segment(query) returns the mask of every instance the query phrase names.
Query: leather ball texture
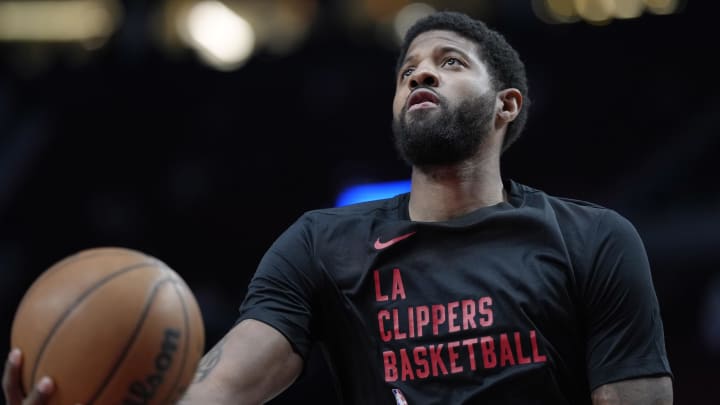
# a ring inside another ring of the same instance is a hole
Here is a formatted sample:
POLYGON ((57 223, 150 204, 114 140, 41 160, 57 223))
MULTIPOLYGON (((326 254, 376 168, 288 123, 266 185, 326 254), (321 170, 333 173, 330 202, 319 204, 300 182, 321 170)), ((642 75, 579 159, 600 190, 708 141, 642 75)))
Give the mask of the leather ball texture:
POLYGON ((193 293, 182 278, 160 260, 136 250, 118 247, 100 247, 84 250, 60 260, 41 274, 24 294, 14 317, 11 332, 11 345, 23 350, 22 383, 26 394, 45 375, 54 379, 56 389, 50 400, 50 405, 97 404, 171 404, 177 401, 191 382, 204 350, 205 331, 201 311, 193 293))

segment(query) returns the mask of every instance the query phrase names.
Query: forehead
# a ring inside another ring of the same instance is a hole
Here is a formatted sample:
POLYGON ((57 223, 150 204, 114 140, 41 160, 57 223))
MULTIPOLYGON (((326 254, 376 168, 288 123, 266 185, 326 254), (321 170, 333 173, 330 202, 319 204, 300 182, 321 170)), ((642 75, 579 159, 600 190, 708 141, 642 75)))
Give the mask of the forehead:
POLYGON ((437 48, 450 46, 458 49, 472 56, 477 56, 478 46, 475 42, 455 32, 446 30, 430 30, 417 35, 412 41, 408 47, 406 55, 406 59, 416 53, 424 51, 431 51, 437 48))

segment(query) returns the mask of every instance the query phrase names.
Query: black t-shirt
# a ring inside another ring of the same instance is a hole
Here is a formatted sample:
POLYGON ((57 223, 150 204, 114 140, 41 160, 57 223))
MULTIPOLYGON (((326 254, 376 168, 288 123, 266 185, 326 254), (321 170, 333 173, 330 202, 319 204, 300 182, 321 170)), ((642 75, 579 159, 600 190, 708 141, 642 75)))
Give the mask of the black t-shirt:
POLYGON ((324 349, 344 403, 351 404, 459 404, 590 404, 590 390, 607 383, 645 376, 670 375, 658 304, 644 247, 634 227, 617 212, 589 203, 555 197, 508 180, 508 201, 445 222, 415 222, 408 219, 408 193, 389 199, 305 213, 278 238, 262 259, 241 308, 240 319, 255 319, 270 325, 286 336, 296 352, 305 358, 315 342, 324 349))

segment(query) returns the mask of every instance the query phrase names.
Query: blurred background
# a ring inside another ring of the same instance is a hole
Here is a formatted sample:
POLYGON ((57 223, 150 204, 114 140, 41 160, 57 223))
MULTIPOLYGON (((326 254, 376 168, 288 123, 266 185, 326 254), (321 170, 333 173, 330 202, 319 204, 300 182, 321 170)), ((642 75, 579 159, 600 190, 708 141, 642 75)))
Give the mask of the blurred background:
MULTIPOLYGON (((132 247, 160 258, 184 277, 197 296, 206 322, 208 348, 234 323, 249 280, 261 256, 278 235, 306 210, 333 206, 346 186, 409 179, 409 168, 397 157, 391 139, 390 122, 398 39, 409 24, 436 8, 464 11, 504 33, 526 62, 533 104, 525 134, 503 157, 503 175, 556 195, 589 200, 616 210, 634 222, 648 249, 665 326, 667 349, 674 372, 676 404, 717 404, 712 386, 720 380, 720 189, 716 182, 720 144, 720 91, 716 2, 705 0, 440 0, 417 3, 406 0, 54 0, 0 0, 0 322, 0 347, 7 347, 14 309, 33 280, 55 261, 82 249, 108 245, 132 247)), ((324 363, 314 354, 302 379, 272 403, 289 404, 308 397, 319 403, 335 403, 324 363)))

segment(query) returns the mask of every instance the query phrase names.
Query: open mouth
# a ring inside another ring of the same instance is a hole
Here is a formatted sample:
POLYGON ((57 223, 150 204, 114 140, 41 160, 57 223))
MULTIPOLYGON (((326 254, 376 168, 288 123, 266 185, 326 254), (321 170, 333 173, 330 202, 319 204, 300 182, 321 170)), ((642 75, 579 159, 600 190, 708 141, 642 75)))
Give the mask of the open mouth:
POLYGON ((408 99, 407 106, 407 110, 409 111, 422 108, 427 108, 436 107, 439 103, 439 99, 437 95, 433 92, 429 90, 425 89, 419 89, 414 91, 413 91, 408 99))

